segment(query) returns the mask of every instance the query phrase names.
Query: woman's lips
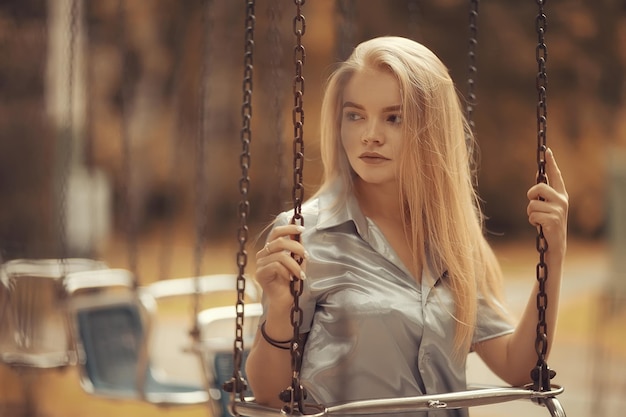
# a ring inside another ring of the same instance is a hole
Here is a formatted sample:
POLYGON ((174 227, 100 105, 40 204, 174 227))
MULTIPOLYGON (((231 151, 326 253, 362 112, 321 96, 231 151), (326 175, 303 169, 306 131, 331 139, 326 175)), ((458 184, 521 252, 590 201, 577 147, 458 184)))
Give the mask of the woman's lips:
POLYGON ((377 153, 376 153, 367 152, 360 155, 359 158, 360 159, 364 162, 370 164, 379 164, 388 161, 389 159, 377 153))

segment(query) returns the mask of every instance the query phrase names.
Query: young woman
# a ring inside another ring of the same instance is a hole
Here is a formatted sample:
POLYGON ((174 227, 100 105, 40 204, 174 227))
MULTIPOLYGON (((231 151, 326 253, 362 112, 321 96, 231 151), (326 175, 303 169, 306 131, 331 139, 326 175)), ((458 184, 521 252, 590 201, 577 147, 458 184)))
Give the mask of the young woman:
MULTIPOLYGON (((506 382, 516 386, 530 382, 530 370, 535 366, 536 292, 530 295, 528 306, 516 326, 508 317, 501 303, 501 271, 483 233, 483 220, 473 182, 466 135, 467 127, 455 88, 446 68, 430 50, 414 41, 397 37, 380 37, 360 44, 329 78, 322 106, 321 150, 325 176, 321 188, 302 208, 305 228, 289 224, 290 213, 279 215, 263 249, 257 253, 256 279, 264 290, 264 317, 246 364, 247 377, 258 403, 281 407, 277 394, 291 384, 291 356, 286 344, 293 332, 290 316, 293 301, 289 286, 292 274, 301 277, 304 288, 299 304, 303 311, 301 329, 305 343, 300 377, 311 401, 327 405, 354 400, 388 398, 466 390, 465 367, 467 353, 473 350, 506 382), (301 266, 290 256, 292 252, 306 259, 301 266), (300 233, 301 243, 291 238, 300 233)), ((545 257, 550 275, 545 288, 550 301, 546 318, 551 342, 554 333, 566 240, 568 195, 551 150, 546 151, 549 184, 533 185, 528 192, 528 214, 531 225, 541 226, 550 247, 545 257)), ((466 415, 468 410, 449 410, 429 415, 466 415)))

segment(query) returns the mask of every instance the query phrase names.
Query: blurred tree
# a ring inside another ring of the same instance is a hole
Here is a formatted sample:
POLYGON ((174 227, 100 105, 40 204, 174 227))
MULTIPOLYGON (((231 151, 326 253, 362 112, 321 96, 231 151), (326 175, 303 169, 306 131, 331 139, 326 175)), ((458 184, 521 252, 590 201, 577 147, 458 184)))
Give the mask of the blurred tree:
MULTIPOLYGON (((231 1, 212 1, 210 20, 202 19, 207 0, 126 2, 128 22, 121 40, 117 2, 94 0, 85 2, 90 69, 89 112, 90 163, 100 168, 112 179, 118 206, 128 179, 123 175, 120 137, 122 93, 128 97, 129 132, 143 234, 163 226, 163 220, 173 221, 193 237, 194 143, 198 130, 202 59, 207 59, 210 75, 207 82, 209 145, 206 167, 209 177, 210 206, 207 213, 214 238, 235 234, 243 47, 243 4, 231 1), (205 24, 209 24, 210 46, 205 55, 202 40, 205 24), (128 55, 122 60, 119 41, 124 43, 128 55)), ((581 236, 602 236, 605 219, 605 156, 610 146, 626 146, 625 80, 626 52, 626 7, 623 0, 604 0, 593 2, 555 0, 546 5, 548 16, 549 145, 555 148, 568 181, 571 198, 572 232, 581 236)), ((537 38, 535 27, 536 6, 533 2, 505 1, 480 3, 476 122, 481 158, 479 188, 485 202, 489 230, 513 237, 521 233, 532 233, 525 219, 526 190, 534 180, 536 131, 535 50, 537 38)), ((4 203, 0 211, 0 248, 6 252, 45 253, 54 242, 54 215, 50 209, 55 127, 43 116, 47 4, 44 0, 6 0, 0 3, 0 171, 0 194, 4 203)), ((467 76, 468 1, 368 0, 366 8, 359 1, 329 0, 307 3, 305 91, 307 162, 304 173, 310 191, 319 179, 319 156, 316 142, 319 104, 323 81, 338 54, 346 55, 353 45, 369 37, 389 34, 413 37, 429 46, 444 60, 463 95, 467 76)), ((258 6, 253 114, 252 212, 255 224, 264 225, 290 198, 274 194, 281 180, 290 179, 293 48, 292 8, 272 2, 258 6), (272 28, 270 5, 275 5, 272 28)))
POLYGON ((52 207, 53 174, 54 134, 46 120, 44 112, 44 84, 46 48, 46 7, 44 0, 31 0, 23 1, 13 0, 0 3, 0 198, 0 253, 6 259, 21 256, 47 256, 55 247, 52 207))

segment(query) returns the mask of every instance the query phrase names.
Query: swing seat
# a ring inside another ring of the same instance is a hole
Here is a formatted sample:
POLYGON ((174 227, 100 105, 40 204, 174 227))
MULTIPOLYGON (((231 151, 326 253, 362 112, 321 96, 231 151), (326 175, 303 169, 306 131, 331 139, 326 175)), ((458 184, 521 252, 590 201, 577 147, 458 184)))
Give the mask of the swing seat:
MULTIPOLYGON (((234 274, 212 274, 196 277, 178 278, 158 281, 140 288, 141 294, 147 294, 159 303, 164 300, 179 297, 214 295, 220 297, 226 295, 231 296, 236 292, 238 276, 234 274)), ((222 415, 223 396, 219 388, 220 384, 214 386, 204 387, 208 390, 211 403, 212 415, 217 416, 222 415)), ((172 347, 168 340, 173 336, 168 332, 155 326, 152 332, 153 338, 161 348, 159 353, 163 356, 167 356, 166 345, 170 345, 170 351, 172 347)), ((247 280, 244 292, 245 298, 252 302, 258 301, 260 297, 260 290, 253 280, 247 280)), ((183 345, 178 347, 180 351, 193 352, 197 360, 201 350, 196 346, 183 345)), ((204 359, 199 357, 203 365, 199 371, 199 376, 206 386, 205 374, 201 370, 204 366, 204 359)), ((180 334, 179 340, 185 340, 184 335, 180 334)), ((229 341, 233 334, 229 334, 229 341)), ((179 363, 184 362, 179 359, 179 363)), ((232 364, 230 370, 232 374, 232 364)))
POLYGON ((136 291, 134 287, 134 278, 131 272, 121 269, 109 269, 107 270, 76 273, 68 275, 65 286, 68 296, 68 310, 75 335, 76 349, 79 354, 80 377, 83 389, 90 394, 115 399, 136 399, 159 405, 188 405, 206 403, 209 399, 209 393, 203 387, 170 381, 152 366, 148 352, 148 343, 153 314, 156 308, 156 301, 148 292, 136 291))
POLYGON ((0 309, 0 360, 9 366, 39 368, 58 368, 74 364, 76 360, 76 353, 72 345, 71 336, 64 309, 63 282, 67 274, 79 271, 96 270, 106 268, 104 263, 93 260, 78 258, 66 259, 18 259, 7 262, 0 266, 0 276, 2 296, 2 305, 0 309))
MULTIPOLYGON (((237 274, 212 274, 198 277, 179 278, 157 281, 141 288, 140 291, 145 294, 148 294, 156 300, 179 296, 190 296, 195 294, 196 290, 196 285, 200 294, 223 292, 232 292, 236 290, 237 286, 237 274)), ((255 301, 259 299, 259 290, 253 281, 247 279, 245 293, 251 300, 255 301)))
MULTIPOLYGON (((230 412, 230 393, 223 390, 223 384, 231 379, 234 370, 233 355, 233 331, 236 321, 236 311, 234 306, 205 309, 198 314, 198 322, 201 334, 201 352, 204 356, 205 371, 208 376, 210 387, 220 390, 221 417, 233 416, 230 412)), ((245 307, 245 316, 242 334, 244 346, 248 346, 242 353, 242 362, 241 369, 242 375, 245 379, 245 362, 256 332, 262 312, 262 305, 258 303, 247 303, 245 307)), ((252 395, 249 390, 243 394, 248 397, 252 395)))

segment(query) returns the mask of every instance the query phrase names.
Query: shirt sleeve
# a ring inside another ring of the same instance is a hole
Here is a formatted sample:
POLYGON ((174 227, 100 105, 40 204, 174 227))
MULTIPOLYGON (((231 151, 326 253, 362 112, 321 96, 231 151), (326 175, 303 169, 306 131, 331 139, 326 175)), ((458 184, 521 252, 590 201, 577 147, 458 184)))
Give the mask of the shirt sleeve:
POLYGON ((472 342, 474 344, 504 335, 514 332, 514 327, 509 316, 503 306, 497 300, 493 300, 490 304, 483 296, 479 296, 477 310, 477 316, 476 327, 472 342))

